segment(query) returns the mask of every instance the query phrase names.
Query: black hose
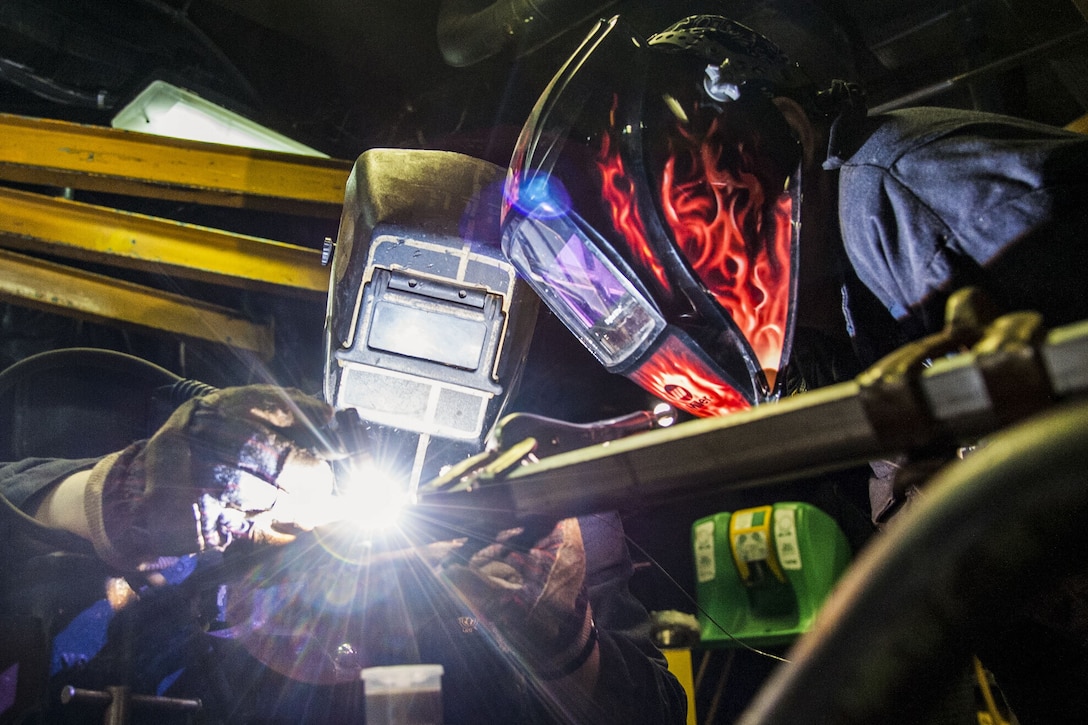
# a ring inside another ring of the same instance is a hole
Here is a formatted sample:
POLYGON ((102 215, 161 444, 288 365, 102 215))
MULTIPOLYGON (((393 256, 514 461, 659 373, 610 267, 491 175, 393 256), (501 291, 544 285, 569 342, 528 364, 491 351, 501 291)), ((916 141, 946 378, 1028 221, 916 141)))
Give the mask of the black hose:
POLYGON ((905 512, 859 556, 825 604, 815 629, 800 639, 739 720, 742 725, 825 725, 831 723, 922 723, 933 698, 926 684, 955 681, 977 644, 1024 609, 1027 600, 1088 561, 1088 400, 1059 406, 993 436, 981 450, 945 468, 928 484, 915 507, 905 512))
POLYGON ((587 3, 582 0, 496 0, 490 3, 477 0, 444 0, 440 8, 437 29, 438 44, 444 60, 453 67, 468 67, 498 54, 516 42, 519 46, 519 55, 524 55, 547 43, 581 22, 598 14, 617 0, 603 0, 587 3))
MULTIPOLYGON (((125 372, 134 386, 153 387, 163 391, 166 404, 176 407, 189 398, 215 391, 214 387, 198 381, 183 378, 165 368, 139 357, 116 351, 94 348, 65 348, 36 354, 19 361, 0 371, 0 400, 9 391, 32 376, 50 370, 76 367, 106 370, 115 373, 121 369, 125 372)), ((89 550, 89 542, 69 532, 44 525, 20 509, 0 492, 0 515, 6 515, 15 523, 23 534, 62 550, 82 552, 89 550)))
POLYGON ((137 356, 107 349, 78 347, 50 350, 32 355, 17 362, 0 371, 0 396, 30 375, 53 369, 77 367, 98 368, 115 372, 120 369, 125 369, 128 374, 132 375, 134 384, 147 383, 162 385, 171 385, 183 378, 160 366, 137 356))
POLYGON ((236 88, 244 93, 246 97, 246 103, 259 107, 263 105, 262 97, 246 77, 214 41, 187 16, 188 2, 183 8, 178 9, 160 0, 139 0, 142 4, 163 14, 182 27, 199 45, 207 55, 211 56, 231 79, 236 88))
POLYGON ((167 386, 161 386, 156 392, 169 407, 174 408, 193 398, 206 396, 219 389, 209 384, 193 379, 180 379, 167 386))

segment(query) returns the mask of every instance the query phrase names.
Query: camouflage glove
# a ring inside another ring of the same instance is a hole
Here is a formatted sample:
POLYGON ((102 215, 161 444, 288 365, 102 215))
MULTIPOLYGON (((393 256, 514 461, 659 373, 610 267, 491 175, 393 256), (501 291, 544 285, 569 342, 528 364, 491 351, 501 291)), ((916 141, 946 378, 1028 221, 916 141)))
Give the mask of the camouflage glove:
POLYGON ((529 661, 542 679, 556 679, 574 673, 588 660, 596 644, 596 634, 585 583, 585 552, 578 519, 561 520, 547 535, 532 544, 519 546, 515 543, 525 533, 520 529, 507 530, 498 536, 496 542, 477 552, 465 563, 449 565, 443 569, 444 578, 461 596, 485 625, 490 625, 508 646, 529 661))
POLYGON ((334 486, 331 465, 315 452, 321 448, 317 430, 329 423, 333 411, 325 404, 298 391, 265 384, 224 389, 184 403, 149 440, 141 441, 100 461, 92 471, 84 500, 95 550, 108 563, 126 570, 154 568, 158 559, 224 548, 238 537, 273 544, 290 542, 297 531, 312 528, 331 507, 328 503, 334 486))

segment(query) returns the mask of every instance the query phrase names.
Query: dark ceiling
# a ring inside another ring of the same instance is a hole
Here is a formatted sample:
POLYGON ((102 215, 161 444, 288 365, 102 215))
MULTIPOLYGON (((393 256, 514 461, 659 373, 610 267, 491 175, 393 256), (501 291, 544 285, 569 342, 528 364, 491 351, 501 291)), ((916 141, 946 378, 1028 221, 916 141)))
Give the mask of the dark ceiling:
POLYGON ((711 10, 734 15, 774 37, 817 76, 853 75, 867 84, 873 104, 905 101, 910 93, 936 86, 946 91, 921 95, 920 102, 1007 112, 1063 125, 1088 111, 1088 36, 1085 31, 1085 0, 919 0, 907 3, 872 0, 742 0, 735 2, 625 0, 578 2, 567 0, 409 0, 386 1, 298 0, 0 0, 0 111, 105 124, 121 102, 155 76, 169 77, 223 100, 335 156, 349 159, 371 146, 460 145, 500 160, 507 151, 511 126, 516 127, 546 81, 595 16, 624 13, 646 34, 689 12, 711 10))

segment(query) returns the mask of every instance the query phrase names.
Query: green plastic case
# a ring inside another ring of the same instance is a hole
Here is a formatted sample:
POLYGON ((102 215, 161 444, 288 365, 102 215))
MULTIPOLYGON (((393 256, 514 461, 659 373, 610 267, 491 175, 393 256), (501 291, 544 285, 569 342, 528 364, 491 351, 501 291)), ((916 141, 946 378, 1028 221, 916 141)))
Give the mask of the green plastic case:
POLYGON ((844 534, 832 518, 812 505, 798 502, 782 502, 735 512, 724 512, 698 520, 691 526, 696 575, 696 594, 700 610, 698 614, 702 645, 711 647, 766 646, 786 644, 813 627, 820 607, 850 561, 852 553, 844 534))

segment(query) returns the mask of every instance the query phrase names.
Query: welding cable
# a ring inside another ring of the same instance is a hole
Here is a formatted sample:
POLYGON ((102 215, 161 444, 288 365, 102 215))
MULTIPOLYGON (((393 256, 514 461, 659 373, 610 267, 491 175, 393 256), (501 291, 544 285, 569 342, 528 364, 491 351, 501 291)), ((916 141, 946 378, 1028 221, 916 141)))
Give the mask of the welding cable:
POLYGON ((261 95, 248 79, 219 46, 199 27, 187 15, 189 2, 179 9, 161 0, 138 0, 144 5, 166 16, 173 22, 185 30, 207 56, 214 60, 231 80, 236 89, 241 91, 246 97, 245 102, 259 107, 264 105, 261 95))
MULTIPOLYGON (((65 348, 42 352, 23 359, 0 371, 0 401, 19 385, 33 384, 33 377, 54 370, 98 370, 115 376, 123 374, 127 382, 134 388, 146 388, 165 398, 164 404, 172 409, 190 397, 211 392, 214 388, 198 381, 189 380, 140 357, 117 351, 94 348, 65 348)), ((60 550, 78 552, 94 552, 89 542, 70 532, 45 525, 18 507, 0 492, 0 515, 8 517, 26 535, 60 550)))
POLYGON ((719 630, 735 643, 739 647, 759 656, 785 663, 789 663, 788 659, 768 651, 757 648, 733 635, 704 608, 698 602, 695 598, 685 591, 684 586, 641 546, 629 536, 623 533, 629 547, 641 555, 675 587, 682 595, 699 613, 703 615, 719 630))

